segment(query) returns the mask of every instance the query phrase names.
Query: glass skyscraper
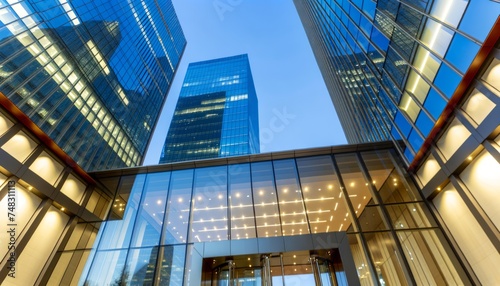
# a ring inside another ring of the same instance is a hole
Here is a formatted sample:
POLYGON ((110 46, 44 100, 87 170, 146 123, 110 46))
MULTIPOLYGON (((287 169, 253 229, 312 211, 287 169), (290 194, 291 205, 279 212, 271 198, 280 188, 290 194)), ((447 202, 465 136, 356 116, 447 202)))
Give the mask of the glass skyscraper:
POLYGON ((259 139, 258 102, 249 63, 248 56, 244 54, 235 56, 193 63, 189 65, 182 87, 178 101, 159 163, 168 163, 173 162, 259 153, 260 148, 259 139))
POLYGON ((500 283, 495 269, 500 268, 499 213, 492 203, 500 201, 500 179, 500 71, 500 2, 485 0, 436 0, 432 1, 394 0, 382 1, 360 0, 294 0, 295 4, 349 142, 367 142, 389 139, 394 142, 409 170, 422 189, 424 196, 433 206, 433 210, 445 227, 447 234, 476 284, 490 285, 500 283))
POLYGON ((37 1, 9 1, 0 1, 0 93, 2 101, 10 101, 83 168, 87 170, 107 169, 115 167, 135 166, 141 163, 151 135, 185 46, 186 42, 171 1, 132 0, 128 1, 73 1, 59 0, 37 1))

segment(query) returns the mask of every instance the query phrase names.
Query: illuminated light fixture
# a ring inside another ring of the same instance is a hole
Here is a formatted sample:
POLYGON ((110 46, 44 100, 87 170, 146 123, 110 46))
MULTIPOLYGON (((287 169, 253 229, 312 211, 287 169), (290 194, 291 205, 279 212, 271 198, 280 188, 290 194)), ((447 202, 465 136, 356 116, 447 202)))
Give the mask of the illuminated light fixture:
POLYGON ((286 193, 288 192, 288 189, 285 189, 283 190, 285 194, 286 193))
POLYGON ((184 199, 180 198, 178 200, 179 203, 183 202, 183 200, 184 199))
POLYGON ((218 198, 221 199, 223 198, 223 195, 219 194, 221 195, 218 195, 218 198))
POLYGON ((61 207, 61 211, 64 211, 66 209, 63 207, 61 207))
POLYGON ((259 192, 259 195, 263 195, 264 193, 263 189, 262 191, 261 189, 259 192))
POLYGON ((157 204, 159 205, 163 202, 161 200, 157 200, 157 204))
POLYGON ((338 206, 338 201, 335 205, 334 210, 335 211, 336 211, 338 206))
POLYGON ((240 193, 236 193, 236 197, 239 198, 240 197, 240 193))
POLYGON ((334 187, 332 185, 328 185, 328 189, 332 189, 334 187))
POLYGON ((473 159, 473 157, 472 156, 468 156, 467 160, 468 159, 470 161, 474 160, 473 159))
POLYGON ((349 185, 352 187, 356 186, 355 185, 355 183, 353 182, 349 185))
POLYGON ((438 186, 437 191, 441 191, 441 187, 439 187, 438 186))

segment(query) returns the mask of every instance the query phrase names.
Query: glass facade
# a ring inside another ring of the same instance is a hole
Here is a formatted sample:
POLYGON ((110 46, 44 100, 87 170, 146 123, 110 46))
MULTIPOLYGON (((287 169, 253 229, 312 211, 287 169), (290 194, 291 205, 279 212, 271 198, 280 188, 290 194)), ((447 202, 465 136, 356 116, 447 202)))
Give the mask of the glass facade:
POLYGON ((402 140, 405 144, 399 148, 408 164, 412 162, 436 123, 457 89, 493 27, 500 12, 500 4, 494 1, 484 0, 473 1, 453 0, 418 1, 326 0, 316 0, 294 1, 311 43, 334 104, 349 142, 367 142, 390 139, 396 141, 402 140))
MULTIPOLYGON (((210 285, 211 273, 202 273, 202 261, 224 261, 223 257, 234 257, 236 262, 237 285, 256 285, 255 274, 264 271, 258 257, 262 254, 283 253, 279 263, 280 255, 269 257, 274 282, 283 278, 285 285, 294 285, 299 277, 292 258, 315 250, 340 251, 340 263, 348 274, 336 272, 337 279, 353 279, 349 283, 365 285, 441 284, 445 281, 452 284, 470 284, 469 280, 416 186, 401 167, 400 159, 389 142, 332 149, 308 150, 299 156, 281 154, 280 159, 269 160, 269 156, 261 155, 235 157, 234 163, 228 165, 225 160, 218 159, 210 160, 207 167, 191 168, 177 164, 158 166, 158 170, 147 172, 144 167, 92 174, 96 179, 115 188, 116 195, 109 219, 103 223, 80 280, 79 285, 106 285, 111 284, 142 285, 210 285), (284 272, 272 265, 285 265, 284 272)), ((298 271, 312 278, 311 264, 306 263, 298 271)), ((74 248, 75 253, 84 249, 74 248)), ((322 275, 323 281, 329 277, 322 275)), ((216 268, 208 267, 209 272, 216 268)))
MULTIPOLYGON (((497 208, 492 205, 499 200, 498 192, 500 163, 500 8, 500 2, 483 0, 471 1, 452 0, 418 1, 390 1, 352 0, 335 1, 312 0, 295 2, 330 92, 350 142, 370 141, 388 138, 393 140, 414 179, 421 188, 424 197, 433 204, 432 210, 444 226, 443 230, 468 272, 474 284, 495 285, 500 283, 496 270, 500 267, 499 218, 497 208)), ((420 284, 430 284, 422 280, 420 284)))
POLYGON ((71 157, 86 170, 93 170, 132 166, 140 164, 186 43, 171 1, 132 0, 128 1, 69 1, 63 0, 33 1, 1 0, 0 5, 0 90, 3 100, 10 100, 71 157))
POLYGON ((176 108, 159 163, 163 163, 260 153, 258 113, 258 103, 247 54, 199 62, 190 64, 185 77, 176 108))

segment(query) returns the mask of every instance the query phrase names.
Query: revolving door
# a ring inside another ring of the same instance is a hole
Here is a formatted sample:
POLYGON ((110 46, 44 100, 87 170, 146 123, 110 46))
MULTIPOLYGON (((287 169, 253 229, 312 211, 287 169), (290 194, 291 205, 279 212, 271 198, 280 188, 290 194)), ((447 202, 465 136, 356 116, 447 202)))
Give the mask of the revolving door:
POLYGON ((298 285, 333 286, 338 286, 337 279, 342 279, 340 261, 335 261, 335 257, 331 255, 329 251, 322 253, 303 251, 296 252, 260 254, 230 257, 209 258, 204 262, 203 277, 202 285, 207 286, 275 286, 298 285))

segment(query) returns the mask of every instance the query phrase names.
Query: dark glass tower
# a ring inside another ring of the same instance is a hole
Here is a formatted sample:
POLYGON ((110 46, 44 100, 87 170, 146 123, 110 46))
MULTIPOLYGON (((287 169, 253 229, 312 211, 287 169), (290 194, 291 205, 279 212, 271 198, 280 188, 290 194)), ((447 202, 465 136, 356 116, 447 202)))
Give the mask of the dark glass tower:
POLYGON ((130 1, 84 1, 48 0, 50 1, 21 2, 0 8, 0 92, 3 100, 11 101, 72 158, 86 170, 105 169, 137 165, 141 163, 151 135, 186 43, 171 1, 134 0, 130 1))
POLYGON ((199 62, 190 64, 184 81, 163 150, 160 163, 212 158, 259 153, 258 103, 247 54, 230 57, 199 62))
POLYGON ((345 132, 349 143, 366 142, 390 139, 404 142, 400 150, 408 164, 412 162, 436 123, 458 89, 474 59, 483 45, 500 12, 499 2, 485 0, 471 1, 405 1, 337 0, 333 1, 317 0, 296 1, 295 5, 300 16, 345 132))

